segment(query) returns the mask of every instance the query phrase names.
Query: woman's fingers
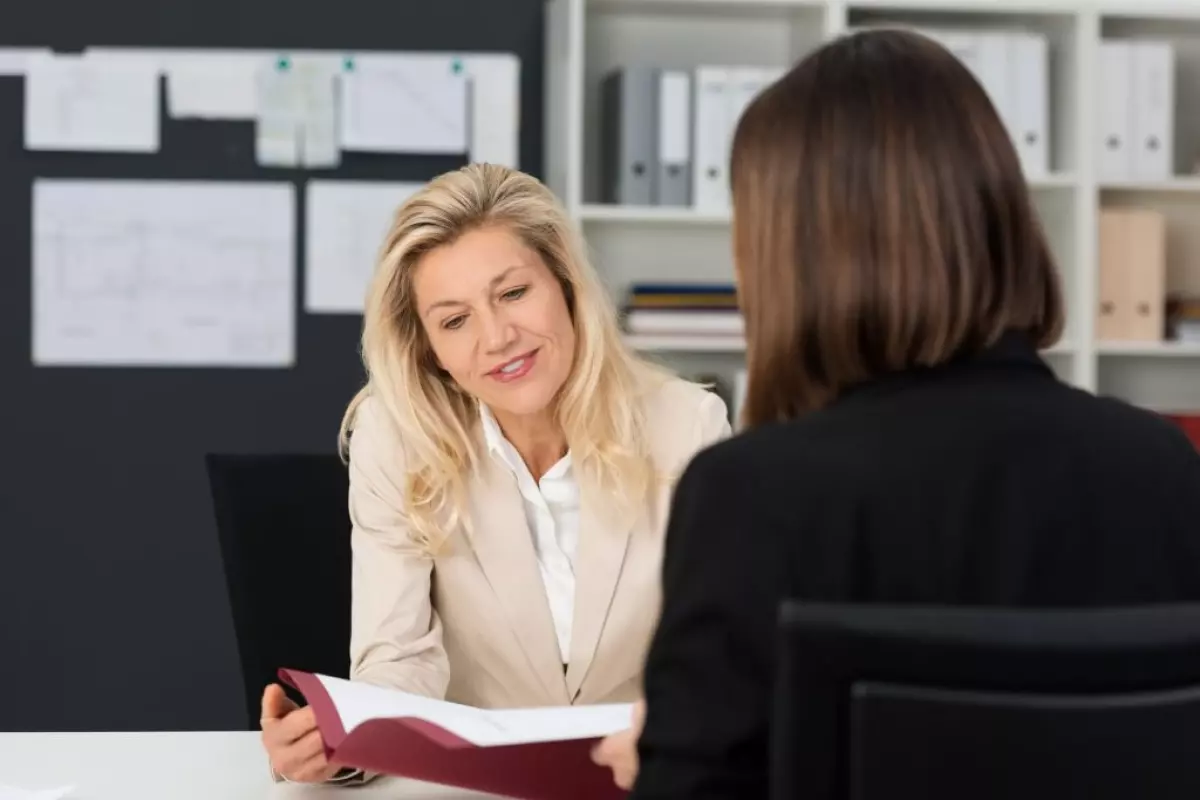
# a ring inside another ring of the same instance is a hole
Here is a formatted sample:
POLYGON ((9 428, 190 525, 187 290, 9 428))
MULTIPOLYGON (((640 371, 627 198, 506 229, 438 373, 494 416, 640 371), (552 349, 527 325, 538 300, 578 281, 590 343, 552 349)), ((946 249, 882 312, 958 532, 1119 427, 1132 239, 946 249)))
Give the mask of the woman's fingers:
POLYGON ((279 746, 286 746, 303 738, 317 729, 315 716, 310 706, 293 711, 281 719, 264 723, 264 731, 268 734, 270 741, 279 746))
POLYGON ((302 780, 301 775, 322 769, 327 766, 323 742, 319 731, 313 730, 300 739, 273 754, 273 764, 277 772, 290 780, 302 780))

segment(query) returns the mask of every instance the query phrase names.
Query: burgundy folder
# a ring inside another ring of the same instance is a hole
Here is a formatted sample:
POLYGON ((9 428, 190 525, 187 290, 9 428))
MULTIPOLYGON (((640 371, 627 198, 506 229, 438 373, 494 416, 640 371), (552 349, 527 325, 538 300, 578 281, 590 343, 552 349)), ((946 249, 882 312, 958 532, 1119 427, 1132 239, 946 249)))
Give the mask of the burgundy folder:
POLYGON ((280 678, 300 692, 312 708, 331 763, 378 773, 526 800, 612 800, 626 795, 613 781, 612 771, 593 764, 590 755, 597 739, 584 739, 495 746, 478 746, 433 723, 417 718, 383 718, 366 721, 347 734, 332 700, 317 676, 297 670, 280 670, 280 678))

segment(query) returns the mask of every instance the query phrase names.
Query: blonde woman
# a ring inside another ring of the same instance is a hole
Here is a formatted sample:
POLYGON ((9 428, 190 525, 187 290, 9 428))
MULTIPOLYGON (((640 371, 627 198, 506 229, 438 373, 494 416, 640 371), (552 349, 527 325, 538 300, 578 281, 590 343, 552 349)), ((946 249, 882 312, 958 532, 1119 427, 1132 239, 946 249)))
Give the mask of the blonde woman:
MULTIPOLYGON (((349 460, 353 558, 352 679, 481 707, 518 707, 636 701, 643 662, 657 618, 662 540, 673 482, 696 452, 730 433, 725 405, 716 395, 642 361, 625 346, 605 291, 585 256, 584 245, 550 191, 532 177, 497 165, 473 165, 435 179, 398 210, 366 303, 362 348, 369 381, 346 412, 342 433, 349 460)), ((323 781, 341 777, 326 761, 310 712, 293 708, 277 686, 264 695, 264 741, 276 773, 292 781, 323 781)))

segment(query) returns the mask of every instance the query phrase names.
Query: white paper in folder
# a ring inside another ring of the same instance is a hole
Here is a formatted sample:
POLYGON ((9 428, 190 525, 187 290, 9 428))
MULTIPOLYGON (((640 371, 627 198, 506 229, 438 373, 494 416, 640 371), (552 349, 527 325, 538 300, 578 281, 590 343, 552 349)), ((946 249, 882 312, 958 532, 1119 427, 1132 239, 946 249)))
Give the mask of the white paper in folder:
POLYGON ((294 356, 294 186, 280 183, 129 181, 38 179, 33 188, 33 362, 39 365, 141 366, 288 366, 294 356))
POLYGON ((159 96, 160 72, 155 64, 112 59, 98 59, 83 55, 40 54, 29 57, 26 63, 25 113, 24 130, 25 147, 30 150, 118 152, 156 152, 159 148, 159 96))
POLYGON ((419 183, 396 183, 341 181, 310 181, 306 196, 306 222, 305 309, 313 313, 357 314, 362 312, 365 297, 383 241, 397 208, 424 185, 419 183))

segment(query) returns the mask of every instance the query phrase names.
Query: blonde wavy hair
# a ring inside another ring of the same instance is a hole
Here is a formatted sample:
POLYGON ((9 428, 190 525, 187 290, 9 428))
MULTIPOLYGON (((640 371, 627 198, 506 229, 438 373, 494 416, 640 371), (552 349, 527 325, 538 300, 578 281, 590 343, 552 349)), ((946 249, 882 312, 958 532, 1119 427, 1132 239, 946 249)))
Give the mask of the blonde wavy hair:
POLYGON ((467 477, 480 458, 477 449, 478 403, 438 367, 415 306, 413 276, 422 256, 474 229, 503 225, 540 256, 562 286, 577 334, 573 368, 553 408, 565 436, 582 491, 603 497, 600 507, 635 514, 659 480, 649 451, 643 395, 671 374, 634 354, 624 343, 608 294, 587 259, 584 243, 553 194, 534 177, 498 165, 476 164, 437 177, 401 206, 386 237, 365 303, 362 350, 368 380, 346 409, 339 433, 339 450, 345 458, 357 410, 368 396, 380 406, 399 432, 406 461, 403 497, 413 540, 428 553, 436 552, 456 525, 470 523, 465 513, 467 477))

